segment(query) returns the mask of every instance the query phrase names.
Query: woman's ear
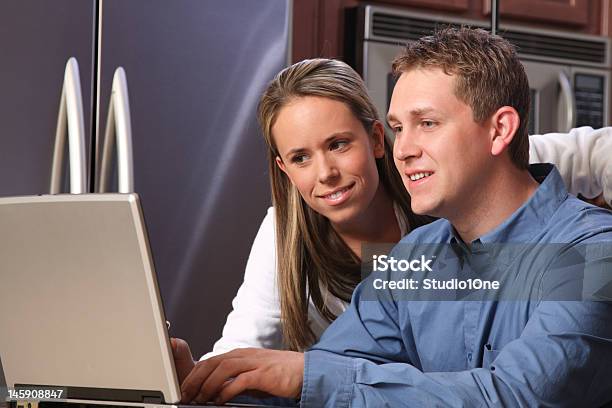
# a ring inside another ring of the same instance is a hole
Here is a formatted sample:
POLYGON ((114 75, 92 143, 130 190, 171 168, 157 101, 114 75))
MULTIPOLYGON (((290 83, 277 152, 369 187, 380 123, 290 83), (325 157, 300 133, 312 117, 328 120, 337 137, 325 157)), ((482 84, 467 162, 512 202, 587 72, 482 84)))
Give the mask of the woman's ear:
POLYGON ((496 111, 491 118, 492 136, 491 152, 495 157, 505 151, 515 136, 520 124, 520 118, 518 112, 513 108, 509 106, 503 106, 496 111))
POLYGON ((286 169, 286 167, 284 163, 280 157, 278 156, 276 156, 275 161, 277 165, 284 173, 288 175, 286 169))
POLYGON ((285 174, 291 183, 291 184, 295 185, 295 184, 292 179, 290 174, 288 172, 285 164, 281 158, 279 157, 281 156, 276 156, 275 159, 275 161, 277 165, 284 174, 285 172, 285 174))
POLYGON ((385 136, 384 125, 380 121, 376 120, 373 124, 372 128, 373 148, 374 156, 378 159, 384 157, 385 153, 385 144, 384 146, 385 136))

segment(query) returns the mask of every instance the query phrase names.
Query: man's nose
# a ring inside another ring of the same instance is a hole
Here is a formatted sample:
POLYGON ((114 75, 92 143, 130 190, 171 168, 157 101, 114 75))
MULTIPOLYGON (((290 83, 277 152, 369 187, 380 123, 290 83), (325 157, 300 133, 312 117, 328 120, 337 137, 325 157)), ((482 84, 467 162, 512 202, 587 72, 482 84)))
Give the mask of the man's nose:
POLYGON ((408 160, 412 158, 419 158, 422 154, 422 149, 421 145, 417 139, 413 136, 404 131, 402 134, 397 135, 394 142, 394 146, 393 150, 395 159, 400 161, 404 161, 408 160))

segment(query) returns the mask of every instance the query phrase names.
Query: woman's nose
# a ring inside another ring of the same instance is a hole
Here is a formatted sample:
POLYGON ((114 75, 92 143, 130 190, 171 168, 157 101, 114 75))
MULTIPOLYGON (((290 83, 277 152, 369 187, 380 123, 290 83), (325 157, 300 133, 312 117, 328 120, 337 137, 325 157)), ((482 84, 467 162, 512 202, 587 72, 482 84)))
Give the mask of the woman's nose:
POLYGON ((328 183, 333 180, 337 178, 340 174, 340 173, 336 165, 335 161, 328 158, 321 158, 318 165, 318 174, 319 182, 324 183, 328 183))

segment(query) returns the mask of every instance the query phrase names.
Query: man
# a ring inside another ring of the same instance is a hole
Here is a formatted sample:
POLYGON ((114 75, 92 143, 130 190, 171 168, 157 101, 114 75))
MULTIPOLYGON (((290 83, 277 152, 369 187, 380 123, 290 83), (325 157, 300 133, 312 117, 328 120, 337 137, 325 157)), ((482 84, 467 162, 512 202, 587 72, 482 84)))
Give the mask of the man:
MULTIPOLYGON (((454 406, 601 406, 612 399, 612 304, 598 299, 588 285, 567 272, 567 266, 576 265, 576 252, 580 270, 604 277, 612 271, 612 260, 604 245, 612 243, 612 214, 568 196, 559 175, 551 165, 528 166, 527 122, 529 107, 529 88, 524 71, 510 43, 480 30, 448 29, 409 45, 392 66, 398 78, 389 109, 388 122, 395 135, 394 157, 412 199, 413 212, 443 218, 406 236, 392 254, 412 256, 401 245, 426 243, 451 245, 468 258, 490 244, 563 245, 547 247, 529 275, 528 297, 514 299, 441 302, 432 297, 423 301, 399 301, 397 292, 387 288, 373 290, 374 274, 356 289, 349 309, 335 321, 312 349, 303 354, 268 350, 236 350, 199 366, 206 379, 203 384, 192 384, 188 376, 183 386, 186 401, 193 398, 226 400, 245 390, 262 390, 279 396, 300 398, 303 407, 454 406)), ((532 253, 509 260, 507 266, 523 265, 532 253)))

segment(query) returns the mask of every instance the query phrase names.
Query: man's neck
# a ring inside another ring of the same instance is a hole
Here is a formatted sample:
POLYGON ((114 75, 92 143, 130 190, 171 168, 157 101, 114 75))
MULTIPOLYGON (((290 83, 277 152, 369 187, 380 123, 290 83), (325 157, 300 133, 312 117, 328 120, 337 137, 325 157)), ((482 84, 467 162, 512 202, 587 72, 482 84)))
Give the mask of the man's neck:
POLYGON ((471 205, 465 206, 463 211, 454 215, 450 221, 461 238, 468 244, 474 240, 490 232, 500 225, 526 202, 535 192, 539 185, 532 177, 527 170, 521 170, 511 165, 511 168, 501 169, 487 178, 486 185, 480 190, 481 194, 473 197, 471 201, 471 205))

